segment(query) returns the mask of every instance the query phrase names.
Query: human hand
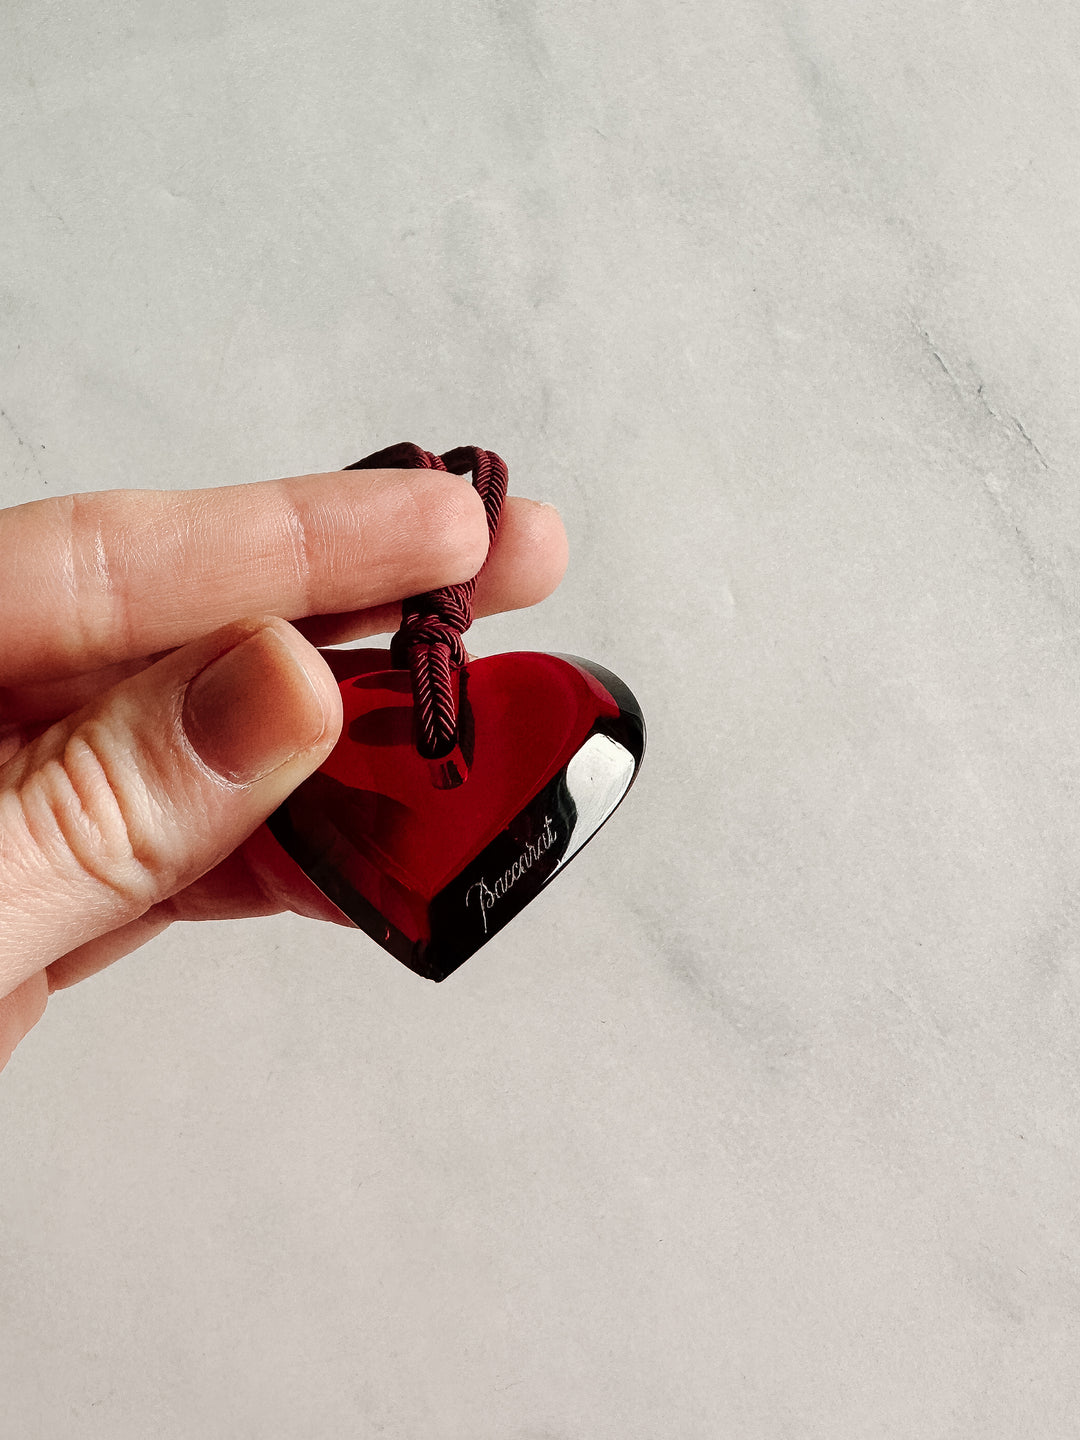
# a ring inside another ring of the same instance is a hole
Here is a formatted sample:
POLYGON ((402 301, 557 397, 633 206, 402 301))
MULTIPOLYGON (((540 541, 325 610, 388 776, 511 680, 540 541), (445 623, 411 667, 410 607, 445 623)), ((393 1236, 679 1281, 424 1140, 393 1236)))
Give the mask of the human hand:
MULTIPOLYGON (((321 764, 337 740, 342 721, 339 692, 329 665, 316 648, 397 629, 402 598, 468 579, 483 565, 488 541, 483 505, 468 481, 435 469, 343 471, 188 492, 114 491, 47 499, 0 511, 0 1054, 0 1068, 44 1011, 48 995, 101 969, 178 920, 249 917, 287 911, 333 920, 337 913, 310 896, 285 893, 245 842, 290 791, 321 764)), ((535 604, 557 586, 566 564, 565 534, 555 509, 511 497, 475 594, 476 614, 535 604)))

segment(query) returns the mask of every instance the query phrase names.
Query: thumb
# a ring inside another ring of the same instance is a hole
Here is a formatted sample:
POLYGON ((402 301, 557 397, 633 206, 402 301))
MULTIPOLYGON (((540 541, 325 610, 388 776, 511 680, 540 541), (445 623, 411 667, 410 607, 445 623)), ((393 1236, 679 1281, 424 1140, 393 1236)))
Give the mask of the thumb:
POLYGON ((324 659, 285 620, 262 618, 233 623, 164 657, 44 732, 0 768, 0 998, 63 954, 132 920, 190 884, 230 854, 331 751, 341 727, 338 687, 324 659))

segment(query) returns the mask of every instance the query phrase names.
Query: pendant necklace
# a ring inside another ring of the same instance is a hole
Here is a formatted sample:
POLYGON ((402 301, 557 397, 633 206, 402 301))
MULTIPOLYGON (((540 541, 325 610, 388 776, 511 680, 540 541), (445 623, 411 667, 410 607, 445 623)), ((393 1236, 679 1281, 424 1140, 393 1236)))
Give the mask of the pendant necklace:
MULTIPOLYGON (((439 982, 489 941, 554 879, 611 815, 635 780, 645 748, 645 726, 638 702, 621 679, 594 662, 571 655, 519 652, 470 659, 461 638, 471 623, 475 578, 404 601, 400 628, 388 648, 336 652, 344 721, 339 741, 320 769, 292 792, 267 821, 279 875, 294 864, 344 916, 417 974, 439 982)), ((494 542, 507 486, 507 467, 496 454, 473 447, 454 448, 439 457, 405 442, 367 456, 347 469, 432 468, 470 476, 485 505, 490 542, 494 542)))

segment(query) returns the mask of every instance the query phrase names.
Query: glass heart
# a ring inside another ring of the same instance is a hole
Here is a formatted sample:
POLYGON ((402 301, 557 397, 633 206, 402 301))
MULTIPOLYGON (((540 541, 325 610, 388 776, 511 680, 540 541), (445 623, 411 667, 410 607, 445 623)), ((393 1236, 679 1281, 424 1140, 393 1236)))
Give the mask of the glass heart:
POLYGON ((494 936, 552 880, 610 816, 633 783, 644 752, 645 729, 640 707, 626 685, 608 670, 577 657, 519 651, 470 661, 454 674, 460 749, 440 762, 423 759, 415 745, 412 695, 408 671, 391 668, 388 650, 349 651, 348 673, 339 680, 344 710, 342 737, 322 768, 297 788, 266 823, 279 848, 345 916, 411 969, 428 978, 441 981, 494 936))

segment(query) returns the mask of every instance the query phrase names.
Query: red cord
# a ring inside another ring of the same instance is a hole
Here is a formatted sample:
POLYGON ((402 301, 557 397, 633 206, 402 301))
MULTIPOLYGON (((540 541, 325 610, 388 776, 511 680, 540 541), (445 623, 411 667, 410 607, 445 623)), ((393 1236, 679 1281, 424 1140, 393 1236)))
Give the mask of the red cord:
MULTIPOLYGON (((410 671, 417 721, 417 741, 420 754, 429 759, 439 759, 450 753, 457 741, 457 719, 452 680, 453 670, 465 664, 468 657, 461 637, 471 624, 476 577, 462 584, 444 587, 404 601, 402 623, 391 643, 391 663, 410 671)), ((507 489, 507 466, 497 454, 474 447, 459 447, 438 456, 405 441, 368 456, 345 469, 386 468, 432 468, 462 475, 471 472, 472 481, 485 506, 490 544, 494 542, 507 489)))

